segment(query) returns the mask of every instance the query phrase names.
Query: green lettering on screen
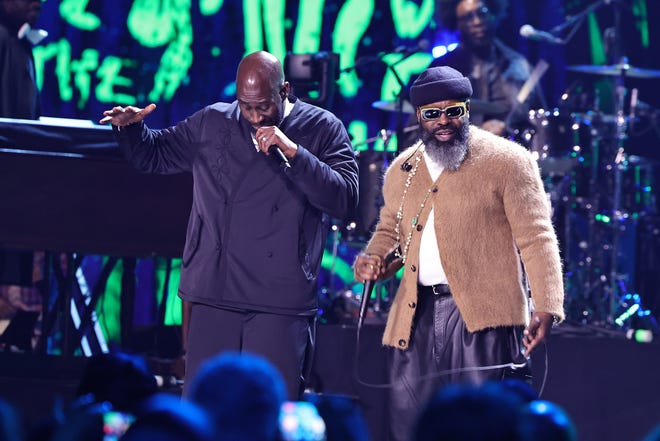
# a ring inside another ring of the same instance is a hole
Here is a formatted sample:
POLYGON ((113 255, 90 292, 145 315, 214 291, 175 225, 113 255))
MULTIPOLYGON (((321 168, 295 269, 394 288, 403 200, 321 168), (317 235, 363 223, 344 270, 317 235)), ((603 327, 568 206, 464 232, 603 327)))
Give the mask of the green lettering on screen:
POLYGON ((295 30, 295 34, 292 49, 293 54, 315 53, 319 51, 322 27, 323 11, 325 0, 309 0, 300 2, 299 7, 298 24, 295 30))
POLYGON ((56 63, 55 72, 58 84, 58 89, 60 97, 63 101, 71 101, 73 94, 73 90, 70 83, 70 78, 71 46, 67 40, 63 39, 43 46, 36 46, 33 51, 34 56, 37 81, 39 88, 42 87, 44 75, 44 65, 50 60, 54 58, 56 63))
POLYGON ((97 77, 101 80, 96 88, 96 95, 99 102, 114 103, 120 103, 123 105, 132 105, 136 104, 136 98, 130 94, 120 93, 115 90, 115 86, 123 87, 128 89, 132 87, 133 83, 132 79, 120 75, 122 67, 135 67, 135 62, 123 59, 113 56, 109 56, 104 59, 97 72, 97 77))
POLYGON ((404 38, 417 38, 428 25, 433 16, 434 8, 434 0, 422 0, 421 5, 417 5, 417 2, 406 0, 390 0, 390 4, 395 30, 398 36, 404 38))
POLYGON ((207 16, 214 15, 219 11, 223 4, 223 0, 200 0, 199 3, 200 13, 207 16))
POLYGON ((365 142, 368 137, 368 126, 365 121, 357 120, 352 120, 348 125, 347 131, 350 135, 352 140, 352 144, 355 150, 359 151, 364 150, 368 150, 368 146, 365 142))
POLYGON ((244 43, 246 54, 260 50, 267 50, 281 60, 283 60, 286 53, 286 46, 284 36, 285 4, 287 3, 283 0, 243 0, 244 31, 244 43), (267 36, 264 43, 263 35, 267 36))
POLYGON ((402 86, 408 84, 413 74, 417 74, 424 70, 430 64, 433 59, 432 55, 425 53, 417 53, 403 60, 401 54, 387 54, 381 59, 388 67, 381 86, 381 100, 392 101, 396 99, 401 90, 402 86))
POLYGON ((102 22, 97 16, 92 13, 85 11, 85 10, 90 0, 62 0, 62 1, 59 7, 59 11, 62 18, 71 25, 80 29, 88 31, 92 31, 98 28, 102 22))
MULTIPOLYGON (((332 37, 333 45, 333 52, 340 54, 340 68, 341 70, 354 65, 359 42, 371 22, 375 6, 373 0, 347 0, 339 11, 332 37)), ((349 98, 356 95, 361 83, 353 69, 349 72, 343 72, 338 81, 339 90, 342 95, 349 98)))
POLYGON ((189 23, 190 0, 165 0, 161 1, 145 0, 135 0, 132 5, 128 15, 127 22, 128 29, 131 35, 142 45, 146 47, 157 47, 165 45, 176 37, 177 30, 175 27, 177 20, 183 19, 185 22, 185 17, 181 17, 181 13, 188 15, 188 21, 189 23))
POLYGON ((91 84, 91 77, 90 72, 95 71, 98 66, 98 51, 89 48, 82 51, 82 55, 80 60, 73 60, 71 63, 71 71, 73 75, 74 84, 79 93, 79 97, 77 105, 78 109, 83 109, 87 103, 89 99, 91 84))

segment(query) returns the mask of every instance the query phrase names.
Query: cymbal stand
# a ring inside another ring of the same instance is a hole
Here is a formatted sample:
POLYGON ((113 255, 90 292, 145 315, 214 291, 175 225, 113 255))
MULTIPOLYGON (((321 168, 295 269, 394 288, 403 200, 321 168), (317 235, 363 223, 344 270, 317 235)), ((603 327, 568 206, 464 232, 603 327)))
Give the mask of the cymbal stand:
MULTIPOLYGON (((618 294, 621 286, 618 282, 621 276, 618 271, 619 248, 621 231, 623 227, 621 223, 627 216, 622 212, 621 199, 622 173, 625 169, 627 164, 624 146, 624 142, 626 138, 627 124, 625 116, 623 111, 624 107, 625 89, 624 85, 625 73, 623 69, 621 74, 617 79, 618 83, 615 90, 616 136, 617 147, 612 166, 614 179, 612 210, 612 214, 613 230, 609 281, 610 285, 610 289, 608 322, 613 324, 616 308, 623 293, 618 294)), ((624 58, 621 64, 625 64, 624 58)))
POLYGON ((586 18, 591 13, 597 11, 600 7, 611 4, 615 4, 617 6, 627 6, 620 0, 598 0, 585 8, 585 9, 574 15, 568 16, 564 22, 556 26, 549 31, 550 34, 557 35, 561 33, 567 29, 571 28, 567 34, 563 39, 563 44, 566 44, 570 41, 586 18))

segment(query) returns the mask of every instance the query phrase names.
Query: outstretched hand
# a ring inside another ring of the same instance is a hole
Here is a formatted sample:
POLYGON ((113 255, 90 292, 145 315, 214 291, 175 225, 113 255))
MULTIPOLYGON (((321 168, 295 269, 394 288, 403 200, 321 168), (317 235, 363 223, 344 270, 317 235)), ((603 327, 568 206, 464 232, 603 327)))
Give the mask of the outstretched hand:
POLYGON ((125 126, 136 123, 141 121, 157 107, 152 103, 144 108, 140 108, 132 106, 123 107, 119 106, 115 106, 111 110, 107 110, 103 112, 104 117, 98 122, 101 124, 111 123, 112 125, 119 126, 125 126))

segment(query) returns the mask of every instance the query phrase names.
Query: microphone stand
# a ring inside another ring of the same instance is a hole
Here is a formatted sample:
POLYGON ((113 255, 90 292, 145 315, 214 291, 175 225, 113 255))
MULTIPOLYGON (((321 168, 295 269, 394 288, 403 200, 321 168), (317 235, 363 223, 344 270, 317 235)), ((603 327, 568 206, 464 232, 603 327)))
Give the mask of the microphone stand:
POLYGON ((396 106, 397 122, 396 126, 397 146, 397 155, 402 149, 403 138, 406 132, 404 119, 406 114, 404 113, 403 108, 406 94, 403 92, 407 89, 401 78, 396 70, 396 66, 419 51, 417 50, 407 52, 398 60, 387 67, 393 74, 400 87, 400 91, 396 96, 396 106))
POLYGON ((572 16, 567 17, 565 21, 561 24, 556 26, 549 31, 550 34, 556 35, 571 27, 571 29, 563 40, 564 43, 568 43, 573 37, 588 14, 594 12, 600 8, 600 7, 614 3, 621 4, 621 0, 599 0, 590 5, 580 12, 572 16))

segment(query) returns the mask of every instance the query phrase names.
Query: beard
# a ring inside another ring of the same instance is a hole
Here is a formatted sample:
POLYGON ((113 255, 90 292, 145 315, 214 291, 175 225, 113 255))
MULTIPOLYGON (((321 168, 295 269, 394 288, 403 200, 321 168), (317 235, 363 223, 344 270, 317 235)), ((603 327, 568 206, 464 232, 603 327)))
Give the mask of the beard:
POLYGON ((457 170, 467 156, 469 133, 469 124, 465 123, 458 128, 450 124, 437 127, 430 132, 420 126, 420 131, 419 135, 425 146, 425 150, 428 156, 436 163, 451 171, 457 170), (440 130, 445 130, 450 129, 454 131, 455 135, 454 139, 446 142, 437 140, 435 133, 440 130))

